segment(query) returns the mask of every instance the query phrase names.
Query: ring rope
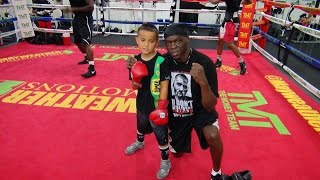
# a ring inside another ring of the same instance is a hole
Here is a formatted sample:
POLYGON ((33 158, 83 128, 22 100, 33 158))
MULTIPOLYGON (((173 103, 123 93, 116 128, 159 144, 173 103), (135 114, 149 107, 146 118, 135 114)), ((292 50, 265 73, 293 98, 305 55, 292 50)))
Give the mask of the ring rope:
POLYGON ((19 28, 18 30, 8 31, 9 32, 0 33, 0 38, 1 38, 15 34, 18 32, 20 32, 19 28))
POLYGON ((314 58, 302 52, 291 46, 286 44, 280 40, 275 38, 260 30, 259 28, 255 27, 254 30, 258 32, 260 34, 266 39, 274 44, 278 46, 280 46, 286 49, 293 54, 298 57, 302 60, 311 65, 319 69, 320 69, 320 60, 314 58))
MULTIPOLYGON (((169 25, 172 23, 168 22, 153 22, 149 21, 151 22, 134 21, 128 21, 112 20, 104 20, 104 21, 109 23, 124 24, 152 24, 165 25, 169 25)), ((210 24, 194 23, 181 22, 179 23, 175 23, 177 24, 181 24, 191 26, 205 27, 209 27, 213 28, 215 27, 219 27, 222 25, 218 24, 210 24)))
POLYGON ((320 98, 320 93, 319 89, 318 89, 312 85, 304 79, 298 75, 288 67, 287 66, 283 64, 266 51, 257 44, 252 40, 251 41, 251 42, 255 49, 262 54, 265 58, 274 63, 280 66, 281 67, 294 79, 302 86, 307 89, 307 90, 313 94, 318 98, 320 98))
POLYGON ((317 38, 320 38, 320 30, 314 29, 297 24, 296 24, 292 22, 277 18, 266 14, 262 12, 258 12, 256 13, 263 16, 267 19, 277 24, 284 26, 289 26, 293 25, 294 27, 307 34, 308 34, 317 38))

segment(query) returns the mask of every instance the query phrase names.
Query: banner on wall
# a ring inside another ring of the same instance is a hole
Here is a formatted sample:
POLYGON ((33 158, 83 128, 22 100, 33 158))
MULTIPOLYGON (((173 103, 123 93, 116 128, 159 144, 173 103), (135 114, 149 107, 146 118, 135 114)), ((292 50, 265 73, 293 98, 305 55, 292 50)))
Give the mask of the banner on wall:
POLYGON ((29 9, 28 9, 26 0, 12 0, 12 2, 17 20, 17 23, 21 31, 21 34, 22 38, 26 38, 35 36, 35 35, 30 17, 29 13, 29 9))
POLYGON ((250 48, 249 44, 250 42, 251 29, 252 27, 254 15, 255 14, 256 0, 252 0, 252 4, 246 5, 243 6, 242 11, 240 18, 240 24, 238 36, 238 48, 239 48, 241 52, 245 52, 245 50, 249 50, 250 48))

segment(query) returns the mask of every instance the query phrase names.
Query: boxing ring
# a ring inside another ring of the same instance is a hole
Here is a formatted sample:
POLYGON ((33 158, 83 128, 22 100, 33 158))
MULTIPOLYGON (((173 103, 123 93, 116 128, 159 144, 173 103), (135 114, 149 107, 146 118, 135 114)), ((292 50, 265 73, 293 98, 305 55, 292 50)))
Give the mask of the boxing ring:
MULTIPOLYGON (((136 46, 128 41, 136 36, 135 28, 141 23, 151 23, 160 28, 178 22, 178 12, 218 14, 223 14, 225 10, 213 9, 179 9, 179 1, 170 2, 164 5, 159 2, 123 2, 127 7, 119 6, 114 2, 105 2, 97 1, 93 15, 95 20, 93 44, 94 58, 98 75, 89 79, 83 79, 79 76, 84 67, 76 64, 83 57, 75 45, 46 45, 30 44, 22 39, 16 16, 0 20, 0 23, 12 23, 14 29, 0 33, 0 38, 15 36, 16 41, 0 46, 0 136, 0 180, 63 179, 73 180, 84 179, 115 179, 119 180, 132 179, 147 180, 154 179, 160 160, 157 144, 153 135, 145 137, 145 149, 131 156, 124 155, 125 148, 135 137, 136 126, 135 117, 135 104, 136 92, 131 89, 125 62, 128 57, 138 53, 136 46), (112 16, 114 11, 122 11, 138 15, 131 20, 116 19, 112 16), (114 38, 125 41, 124 45, 119 45, 109 42, 114 38), (167 14, 164 18, 158 18, 157 13, 167 14), (95 42, 99 38, 104 44, 95 42)), ((224 154, 222 164, 222 172, 229 174, 238 170, 251 169, 254 179, 264 180, 277 179, 316 179, 320 177, 320 173, 317 169, 320 146, 319 134, 320 130, 320 94, 318 86, 307 81, 302 74, 293 70, 292 61, 299 61, 309 72, 314 71, 319 73, 320 65, 319 57, 314 56, 307 52, 301 52, 289 37, 292 30, 302 32, 319 39, 320 30, 302 26, 285 19, 281 19, 271 16, 271 8, 287 8, 301 9, 309 13, 319 16, 320 9, 282 3, 277 3, 263 0, 257 5, 250 39, 250 48, 242 55, 248 66, 248 73, 240 77, 238 63, 231 51, 223 50, 223 66, 217 70, 220 96, 218 101, 219 123, 224 146, 224 154), (283 39, 271 36, 268 32, 272 22, 287 29, 289 36, 283 39), (274 52, 267 52, 269 46, 276 47, 274 52)), ((208 152, 200 149, 195 134, 193 134, 192 145, 192 153, 179 158, 170 157, 173 166, 167 180, 207 180, 212 167, 208 152)), ((218 36, 210 36, 203 34, 190 36, 193 47, 207 55, 215 62, 216 55, 215 44, 218 36), (212 44, 211 48, 197 48, 193 43, 212 44)), ((32 28, 35 32, 58 33, 68 39, 73 29, 38 28, 34 24, 32 28)), ((31 23, 41 20, 56 22, 71 22, 72 18, 30 16, 31 23)), ((220 24, 202 23, 180 23, 189 26, 198 26, 200 32, 220 27, 220 24)), ((65 9, 68 5, 50 5, 28 4, 28 7, 65 9)), ((161 33, 159 52, 166 53, 161 33)), ((1 5, 0 8, 13 8, 13 5, 1 5)), ((242 40, 240 34, 235 40, 242 40)), ((310 44, 305 46, 314 47, 310 44)))

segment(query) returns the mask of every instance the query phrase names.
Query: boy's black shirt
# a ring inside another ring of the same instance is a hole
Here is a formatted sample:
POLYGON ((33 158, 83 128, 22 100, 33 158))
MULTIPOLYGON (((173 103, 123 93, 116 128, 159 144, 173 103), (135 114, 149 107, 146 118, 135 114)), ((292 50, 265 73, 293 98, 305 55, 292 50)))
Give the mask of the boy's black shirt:
MULTIPOLYGON (((135 56, 135 58, 139 61, 143 62, 147 67, 149 75, 143 78, 141 82, 142 87, 138 89, 138 92, 136 101, 136 105, 137 111, 146 113, 148 114, 155 110, 154 99, 151 93, 151 89, 157 88, 151 84, 151 78, 153 77, 155 64, 157 59, 161 54, 157 52, 157 53, 151 60, 147 61, 142 60, 141 55, 141 54, 135 56)), ((160 81, 169 80, 170 75, 169 70, 169 68, 166 60, 164 60, 162 64, 161 62, 160 69, 160 81)), ((160 87, 160 83, 158 87, 159 89, 160 87)), ((131 79, 131 77, 128 78, 131 79)))

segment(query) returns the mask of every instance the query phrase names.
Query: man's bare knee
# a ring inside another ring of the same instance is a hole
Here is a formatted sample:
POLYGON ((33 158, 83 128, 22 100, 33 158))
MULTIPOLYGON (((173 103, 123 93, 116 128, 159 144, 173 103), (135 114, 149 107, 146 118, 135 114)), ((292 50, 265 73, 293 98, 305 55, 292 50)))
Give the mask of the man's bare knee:
POLYGON ((217 127, 212 125, 208 126, 206 126, 203 131, 204 131, 204 134, 209 145, 209 146, 213 146, 216 145, 216 144, 221 142, 221 139, 219 131, 217 127))

